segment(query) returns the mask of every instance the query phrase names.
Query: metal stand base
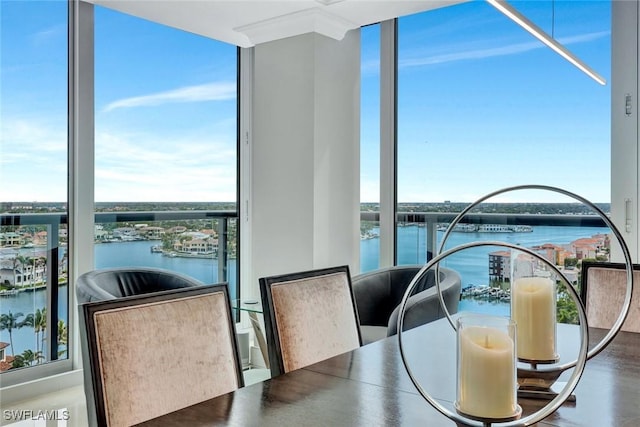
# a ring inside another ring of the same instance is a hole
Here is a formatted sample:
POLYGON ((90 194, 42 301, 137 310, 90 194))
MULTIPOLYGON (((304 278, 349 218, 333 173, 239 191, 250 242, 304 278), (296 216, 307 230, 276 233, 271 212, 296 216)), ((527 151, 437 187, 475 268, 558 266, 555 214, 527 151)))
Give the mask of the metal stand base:
MULTIPOLYGON (((566 382, 557 382, 547 389, 520 387, 517 394, 519 398, 524 398, 546 400, 550 400, 554 399, 563 388, 566 384, 566 382)), ((576 402, 576 396, 572 392, 566 401, 569 402, 576 402)))

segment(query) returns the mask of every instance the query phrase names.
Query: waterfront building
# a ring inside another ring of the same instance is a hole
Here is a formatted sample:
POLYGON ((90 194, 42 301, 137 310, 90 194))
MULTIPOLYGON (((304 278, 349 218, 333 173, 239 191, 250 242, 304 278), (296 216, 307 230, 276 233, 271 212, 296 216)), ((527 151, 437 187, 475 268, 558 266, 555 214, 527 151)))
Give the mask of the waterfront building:
POLYGON ((608 248, 608 239, 603 235, 586 238, 582 238, 571 242, 571 249, 576 253, 576 258, 581 259, 590 258, 594 259, 603 252, 604 248, 608 248))
POLYGON ((138 228, 138 232, 144 237, 148 239, 155 240, 160 240, 165 233, 164 227, 158 227, 146 225, 138 228))
POLYGON ((561 265, 560 254, 564 254, 566 252, 564 248, 560 246, 549 243, 546 244, 534 246, 535 247, 530 248, 545 259, 550 263, 554 265, 561 265))
POLYGON ((203 239, 201 238, 193 238, 189 240, 180 241, 174 242, 173 249, 178 252, 193 254, 216 254, 218 250, 218 239, 210 238, 203 239))
POLYGON ((12 363, 14 359, 14 357, 6 354, 6 349, 11 345, 8 343, 4 342, 0 342, 0 372, 6 371, 11 368, 12 363))
POLYGON ((510 281, 510 271, 511 265, 510 261, 511 257, 511 252, 509 251, 500 250, 489 253, 489 279, 492 281, 510 281))
POLYGON ((0 232, 0 246, 5 247, 11 247, 20 246, 24 243, 24 239, 20 234, 13 232, 0 232))

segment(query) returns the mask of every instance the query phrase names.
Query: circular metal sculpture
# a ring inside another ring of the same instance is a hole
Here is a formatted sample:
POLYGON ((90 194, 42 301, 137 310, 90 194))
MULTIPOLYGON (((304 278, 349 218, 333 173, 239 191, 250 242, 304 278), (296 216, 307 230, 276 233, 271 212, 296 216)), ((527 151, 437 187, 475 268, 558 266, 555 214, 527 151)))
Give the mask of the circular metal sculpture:
MULTIPOLYGON (((491 425, 493 421, 478 421, 450 410, 438 402, 426 392, 413 373, 407 358, 403 344, 403 332, 404 316, 408 300, 420 278, 429 270, 437 267, 442 260, 453 254, 469 248, 485 246, 501 246, 520 251, 538 259, 549 266, 553 272, 569 283, 564 275, 553 265, 536 253, 526 248, 504 242, 490 241, 482 241, 463 244, 441 253, 428 262, 416 275, 406 291, 400 304, 398 328, 398 340, 401 357, 406 370, 412 382, 418 391, 427 402, 442 414, 458 424, 470 426, 484 426, 491 425)), ((588 347, 588 331, 586 315, 583 305, 577 293, 572 286, 566 287, 578 308, 581 335, 580 348, 577 360, 571 366, 576 367, 562 390, 540 410, 528 416, 507 422, 498 422, 502 426, 527 426, 537 423, 557 410, 570 396, 578 382, 586 364, 588 347)), ((453 321, 450 315, 448 320, 453 321)))
POLYGON ((604 212, 592 203, 578 195, 559 188, 540 185, 523 185, 506 188, 490 193, 474 202, 457 215, 444 233, 437 255, 424 266, 414 277, 406 291, 400 304, 398 327, 398 342, 403 363, 412 382, 418 391, 428 403, 446 417, 459 424, 471 426, 486 426, 497 423, 503 426, 526 426, 537 423, 554 412, 568 399, 579 381, 588 359, 595 356, 609 344, 620 330, 628 314, 633 290, 633 266, 629 251, 620 232, 604 212), (562 389, 541 409, 523 418, 498 420, 472 418, 465 414, 448 409, 428 394, 414 375, 408 362, 403 343, 404 318, 408 300, 422 276, 432 269, 436 270, 435 285, 442 308, 452 328, 456 330, 456 324, 447 309, 440 286, 438 270, 440 262, 449 256, 467 249, 482 246, 499 246, 522 252, 547 264, 551 271, 567 284, 566 288, 578 309, 580 329, 580 349, 576 360, 568 363, 548 365, 546 369, 539 369, 537 364, 531 363, 532 369, 518 368, 518 382, 526 387, 527 381, 543 387, 550 387, 562 373, 574 367, 570 377, 562 389), (447 238, 455 227, 470 210, 489 198, 511 191, 534 189, 550 191, 565 195, 585 204, 596 212, 613 233, 620 245, 625 260, 626 268, 627 287, 622 310, 609 332, 589 352, 588 324, 585 308, 578 294, 564 274, 554 265, 540 255, 527 248, 504 242, 494 241, 471 242, 443 251, 447 238))
MULTIPOLYGON (((578 195, 563 189, 555 187, 542 185, 520 185, 497 190, 482 197, 469 205, 454 218, 444 233, 442 240, 439 246, 438 252, 442 252, 449 236, 455 227, 468 212, 483 202, 495 196, 514 191, 525 190, 543 190, 558 193, 569 197, 584 204, 597 213, 616 238, 620 246, 626 265, 626 278, 627 284, 625 296, 622 309, 613 325, 606 335, 588 352, 588 359, 592 358, 602 351, 615 337, 620 330, 628 314, 632 298, 633 284, 633 265, 630 253, 622 235, 616 226, 604 212, 590 201, 578 195)), ((435 285, 438 293, 442 308, 452 327, 455 329, 455 325, 445 305, 440 288, 440 284, 438 278, 437 274, 435 285)), ((559 373, 575 365, 575 361, 556 367, 556 369, 559 373)), ((418 272, 416 278, 419 279, 423 272, 418 272)))

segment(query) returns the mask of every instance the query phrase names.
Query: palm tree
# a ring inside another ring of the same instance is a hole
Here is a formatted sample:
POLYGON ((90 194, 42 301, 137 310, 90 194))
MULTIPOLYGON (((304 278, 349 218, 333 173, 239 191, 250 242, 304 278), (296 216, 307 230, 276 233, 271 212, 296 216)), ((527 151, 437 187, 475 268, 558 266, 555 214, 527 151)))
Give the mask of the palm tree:
POLYGON ((9 334, 9 338, 12 351, 12 356, 15 356, 12 335, 13 330, 21 328, 25 326, 33 326, 34 322, 34 318, 32 314, 27 315, 24 320, 20 321, 18 320, 25 315, 20 312, 14 314, 10 311, 6 314, 0 315, 0 331, 6 329, 9 334))
POLYGON ((41 350, 44 346, 45 333, 47 326, 47 315, 46 308, 41 309, 36 309, 34 317, 34 331, 36 334, 36 350, 41 350), (40 333, 43 335, 40 338, 40 333))
POLYGON ((38 265, 43 267, 43 276, 42 276, 45 283, 46 283, 47 279, 47 257, 42 257, 42 256, 38 258, 38 265))
POLYGON ((22 354, 20 355, 22 359, 26 365, 31 366, 35 360, 35 354, 32 350, 28 349, 24 350, 22 354))
MULTIPOLYGON (((13 268, 14 282, 14 286, 17 286, 17 273, 18 267, 24 267, 29 262, 27 258, 22 255, 16 255, 16 256, 13 260, 13 268)), ((22 277, 21 284, 25 283, 24 282, 24 273, 21 268, 22 276, 22 277)))
POLYGON ((26 366, 26 362, 23 357, 22 355, 18 355, 14 357, 11 367, 15 369, 16 368, 21 368, 26 366))
POLYGON ((66 348, 68 341, 68 333, 67 328, 65 323, 62 319, 58 319, 58 344, 59 346, 64 345, 66 349, 62 350, 59 350, 58 355, 58 356, 62 356, 63 355, 67 352, 66 348))
POLYGON ((17 287, 17 274, 18 266, 20 263, 20 262, 17 256, 12 259, 13 264, 12 267, 14 279, 13 282, 13 286, 16 287, 17 287))
POLYGON ((42 363, 41 362, 44 358, 41 351, 39 351, 33 352, 32 350, 28 349, 24 350, 22 354, 20 355, 25 364, 28 364, 30 367, 35 362, 38 364, 42 363))

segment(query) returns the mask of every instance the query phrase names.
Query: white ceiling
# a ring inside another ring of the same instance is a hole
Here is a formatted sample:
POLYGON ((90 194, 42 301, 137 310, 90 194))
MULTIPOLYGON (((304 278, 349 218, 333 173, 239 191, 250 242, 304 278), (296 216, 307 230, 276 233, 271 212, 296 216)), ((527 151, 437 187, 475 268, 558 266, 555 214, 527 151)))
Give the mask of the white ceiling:
POLYGON ((250 47, 261 43, 311 32, 315 32, 335 39, 340 40, 348 30, 389 19, 462 2, 469 0, 86 0, 92 3, 156 22, 242 47, 250 47))

